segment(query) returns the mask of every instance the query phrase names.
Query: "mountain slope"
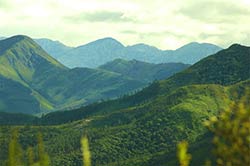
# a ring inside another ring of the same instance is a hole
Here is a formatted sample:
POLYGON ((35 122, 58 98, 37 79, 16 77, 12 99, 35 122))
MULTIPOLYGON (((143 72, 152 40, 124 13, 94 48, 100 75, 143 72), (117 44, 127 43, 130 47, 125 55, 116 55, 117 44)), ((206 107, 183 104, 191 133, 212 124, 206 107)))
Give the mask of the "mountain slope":
POLYGON ((23 84, 30 83, 33 77, 40 74, 42 74, 37 71, 44 72, 40 69, 49 70, 54 70, 67 69, 54 59, 50 57, 47 53, 30 38, 28 37, 19 35, 19 36, 12 37, 4 40, 0 41, 0 74, 8 78, 18 81, 23 84))
POLYGON ((82 46, 77 47, 65 53, 66 54, 58 59, 58 60, 67 66, 72 67, 70 68, 77 67, 91 67, 93 68, 112 60, 116 59, 117 53, 125 47, 122 44, 116 40, 112 38, 103 38, 105 39, 100 39, 82 46))
MULTIPOLYGON (((66 124, 66 128, 71 129, 72 134, 78 135, 78 140, 82 134, 88 133, 93 160, 93 164, 98 166, 103 165, 115 166, 122 165, 136 165, 140 166, 155 165, 176 165, 175 152, 177 142, 186 139, 191 145, 194 166, 203 164, 210 153, 208 147, 211 147, 211 138, 202 124, 202 122, 210 117, 218 114, 220 110, 225 109, 229 106, 232 101, 237 102, 241 96, 245 95, 250 85, 250 80, 248 60, 250 58, 249 47, 234 45, 229 48, 207 58, 201 61, 184 71, 164 81, 160 81, 159 86, 151 86, 134 95, 116 100, 95 105, 76 110, 76 112, 65 112, 49 114, 41 119, 46 124, 49 122, 56 123, 56 119, 58 123, 68 122, 74 120, 81 120, 66 124), (150 90, 157 93, 149 95, 146 100, 140 100, 139 96, 146 96, 150 90), (214 67, 218 68, 216 73, 224 72, 221 75, 214 77, 214 67), (76 132, 80 129, 84 129, 82 133, 76 132), (191 74, 190 81, 182 78, 188 78, 191 74), (70 119, 62 119, 66 117, 70 119), (217 64, 213 65, 215 61, 217 64), (135 103, 128 102, 132 101, 135 103)), ((76 150, 72 150, 68 158, 77 158, 77 155, 73 155, 76 150)), ((64 159, 55 161, 55 165, 60 165, 64 159)), ((52 150, 58 146, 48 148, 52 150)), ((246 99, 250 99, 249 93, 246 99)), ((51 145, 50 140, 46 144, 51 145)), ((73 149, 79 149, 76 145, 73 149)), ((73 142, 67 144, 74 145, 73 142)), ((59 146, 65 147, 60 144, 59 146)))
POLYGON ((45 115, 50 119, 54 119, 50 122, 57 123, 63 123, 75 120, 78 120, 96 112, 98 114, 105 111, 105 107, 109 107, 111 104, 115 107, 107 109, 110 111, 114 111, 118 109, 135 106, 152 100, 158 96, 168 94, 183 86, 191 85, 214 84, 225 85, 229 85, 234 84, 238 82, 243 81, 250 79, 250 67, 248 63, 250 58, 250 47, 243 46, 235 44, 230 47, 206 58, 202 60, 190 67, 183 71, 176 74, 165 80, 160 81, 156 82, 145 88, 141 91, 131 96, 126 96, 118 100, 110 101, 106 103, 101 103, 99 108, 98 103, 96 107, 92 108, 92 112, 90 112, 83 107, 82 109, 77 109, 77 113, 71 112, 57 112, 51 114, 45 115), (62 117, 62 121, 57 121, 58 117, 62 117), (65 113, 68 116, 64 116, 65 113), (74 116, 75 113, 78 116, 74 116))
POLYGON ((196 62, 202 58, 221 50, 221 48, 217 46, 211 44, 203 43, 202 44, 198 43, 191 43, 184 46, 176 50, 170 50, 164 51, 148 45, 144 44, 138 44, 130 46, 125 47, 118 41, 112 38, 103 38, 87 44, 75 48, 69 51, 65 52, 65 55, 59 57, 58 60, 62 63, 71 68, 76 67, 89 67, 94 68, 104 64, 110 61, 117 59, 133 60, 133 59, 150 63, 165 63, 174 62, 188 64, 192 64, 196 62))
POLYGON ((190 66, 185 64, 179 63, 158 64, 153 64, 139 61, 135 60, 128 61, 121 59, 116 59, 116 60, 106 63, 98 68, 102 69, 122 74, 123 75, 127 76, 136 80, 140 80, 146 82, 151 82, 155 80, 160 80, 165 79, 176 73, 185 69, 190 66))
MULTIPOLYGON (((0 41, 0 75, 7 80, 15 81, 21 85, 23 89, 28 89, 31 97, 34 102, 39 104, 29 106, 29 111, 25 109, 19 110, 17 107, 11 111, 16 112, 30 113, 33 108, 33 113, 45 112, 53 110, 78 107, 78 106, 88 104, 103 99, 114 98, 143 87, 147 85, 149 81, 141 80, 132 78, 128 75, 100 69, 77 68, 73 69, 69 69, 58 62, 49 55, 36 43, 29 37, 19 35, 0 41)), ((18 102, 25 104, 23 105, 29 104, 20 97, 18 102)), ((7 101, 3 98, 0 98, 1 102, 6 104, 7 101)), ((108 39, 113 43, 112 39, 108 39)))
POLYGON ((44 50, 54 58, 57 59, 61 57, 66 52, 74 48, 70 47, 69 47, 58 41, 54 41, 49 39, 43 38, 40 39, 34 39, 34 41, 40 45, 44 50))
POLYGON ((175 75, 169 79, 162 82, 162 88, 165 90, 162 92, 173 90, 173 88, 179 87, 184 85, 195 84, 215 84, 228 85, 232 84, 249 79, 250 77, 250 67, 249 63, 250 57, 250 47, 243 46, 235 44, 226 49, 221 51, 215 54, 203 59, 186 70, 175 75))
POLYGON ((215 53, 222 49, 219 47, 211 44, 205 43, 191 43, 184 46, 176 50, 168 50, 164 51, 148 45, 144 44, 138 44, 130 46, 125 47, 118 41, 114 39, 110 38, 103 38, 105 39, 100 39, 90 43, 75 48, 69 51, 65 52, 65 55, 59 57, 58 60, 62 63, 71 68, 76 67, 89 67, 94 68, 116 59, 134 60, 142 61, 150 63, 165 63, 174 62, 188 64, 192 64, 205 57, 211 54, 215 53))
MULTIPOLYGON (((17 90, 12 92, 13 96, 17 96, 14 94, 19 94, 17 98, 14 100, 8 101, 6 97, 2 96, 1 100, 6 106, 5 111, 17 112, 15 111, 19 110, 19 112, 32 113, 37 113, 41 110, 50 110, 53 108, 53 104, 52 104, 46 99, 37 91, 32 87, 32 83, 35 77, 39 77, 47 72, 53 72, 59 70, 66 70, 67 68, 62 65, 54 59, 49 56, 46 52, 31 39, 28 37, 19 35, 0 41, 0 74, 3 78, 3 84, 8 85, 9 88, 17 90), (27 94, 21 93, 22 89, 27 89, 26 92, 27 94), (8 84, 7 81, 15 82, 17 83, 8 84), (21 88, 16 89, 17 85, 21 88), (11 110, 8 110, 10 105, 11 110), (18 105, 14 104, 18 102, 18 105), (31 103, 36 103, 35 105, 31 103), (31 100, 32 102, 27 101, 31 100), (24 96, 20 95, 23 94, 24 96), (14 110, 13 105, 15 108, 14 110)), ((7 93, 7 89, 3 89, 2 93, 7 93)))
MULTIPOLYGON (((172 156, 176 156, 176 144, 182 140, 187 140, 191 146, 191 150, 193 159, 193 165, 202 165, 207 158, 211 155, 210 150, 212 137, 202 124, 203 121, 217 114, 222 110, 228 107, 232 101, 237 102, 244 94, 248 102, 250 99, 250 94, 248 93, 250 85, 249 65, 248 64, 250 55, 248 47, 238 45, 234 45, 229 48, 210 56, 199 62, 182 72, 173 76, 166 80, 157 82, 137 93, 131 96, 125 96, 119 99, 90 105, 74 111, 56 112, 47 115, 34 122, 40 124, 63 124, 56 126, 30 127, 32 128, 21 127, 21 136, 20 140, 28 140, 35 141, 34 133, 42 130, 44 137, 46 148, 52 159, 52 164, 56 166, 63 165, 82 165, 81 160, 81 154, 79 141, 82 135, 88 134, 90 143, 92 158, 92 164, 96 166, 113 166, 124 165, 151 166, 176 165, 176 159, 172 156), (214 68, 217 69, 218 76, 215 77, 214 68)), ((5 131, 10 131, 9 128, 0 130, 3 138, 7 138, 5 131)), ((2 139, 4 147, 3 149, 7 149, 7 139, 2 139)))
POLYGON ((29 88, 22 85, 21 83, 13 81, 13 80, 5 78, 0 75, 0 112, 2 111, 11 112, 15 112, 18 110, 21 112, 29 114, 34 113, 39 113, 40 107, 40 105, 36 98, 36 97, 29 88))
MULTIPOLYGON (((236 101, 240 98, 235 95, 241 91, 245 91, 250 84, 250 81, 246 81, 231 86, 211 85, 206 84, 202 85, 192 85, 182 87, 168 94, 162 95, 142 105, 119 110, 101 115, 87 117, 81 120, 57 126, 23 127, 20 128, 20 140, 26 140, 35 141, 34 134, 40 131, 43 132, 46 148, 52 160, 52 164, 58 166, 63 164, 72 165, 81 165, 81 154, 79 142, 81 136, 87 133, 90 143, 92 158, 92 164, 96 166, 116 166, 121 165, 128 166, 132 165, 145 166, 159 166, 168 165, 172 166, 176 165, 176 143, 184 139, 188 141, 191 147, 192 159, 194 165, 202 165, 210 155, 211 140, 212 136, 208 134, 204 126, 203 128, 202 122, 212 116, 218 114, 219 110, 227 108, 231 101, 236 101)), ((3 137, 7 138, 6 133, 0 131, 3 137)))
POLYGON ((221 48, 215 45, 207 43, 201 43, 193 42, 179 48, 174 51, 173 55, 170 56, 169 61, 176 62, 184 62, 188 64, 193 64, 204 58, 221 50, 221 48))
MULTIPOLYGON (((176 63, 193 64, 197 62, 203 58, 215 53, 223 49, 213 44, 205 43, 201 43, 193 42, 185 45, 175 50, 161 50, 155 47, 151 46, 141 43, 130 46, 125 47, 118 41, 112 38, 107 37, 107 38, 100 39, 78 47, 70 47, 65 45, 58 41, 54 41, 49 39, 44 38, 38 39, 33 40, 40 45, 43 49, 53 57, 58 60, 63 64, 70 68, 77 67, 88 67, 95 68, 108 62, 117 59, 133 60, 134 59, 140 61, 151 63, 169 63, 173 62, 176 63)), ((0 39, 5 39, 4 37, 0 39)))

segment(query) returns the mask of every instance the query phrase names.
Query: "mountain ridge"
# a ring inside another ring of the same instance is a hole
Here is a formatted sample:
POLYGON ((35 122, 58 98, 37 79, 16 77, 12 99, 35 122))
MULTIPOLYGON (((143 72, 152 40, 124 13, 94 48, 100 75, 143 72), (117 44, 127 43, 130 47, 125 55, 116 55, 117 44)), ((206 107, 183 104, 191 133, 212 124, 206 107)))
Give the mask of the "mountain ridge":
MULTIPOLYGON (((128 75, 119 73, 112 71, 104 70, 99 68, 95 69, 81 68, 69 69, 48 54, 34 41, 30 38, 25 36, 14 36, 0 41, 0 50, 2 50, 0 54, 0 75, 3 77, 19 83, 25 87, 20 87, 19 89, 24 91, 27 99, 29 96, 39 104, 34 107, 34 113, 42 113, 55 110, 78 107, 84 105, 104 99, 114 98, 139 89, 145 86, 150 82, 152 78, 146 81, 133 78, 128 75), (28 88, 31 95, 28 95, 25 88, 28 88)), ((12 112, 21 112, 25 113, 25 109, 21 107, 19 111, 18 108, 12 109, 12 112)), ((1 110, 4 110, 6 102, 2 96, 0 102, 3 102, 1 110)), ((25 105, 28 104, 19 97, 18 103, 19 101, 25 105)), ((5 93, 5 91, 10 89, 11 87, 7 89, 0 89, 1 93, 5 93)), ((174 69, 173 67, 174 73, 180 70, 174 69)), ((5 78, 5 83, 8 82, 5 78)), ((166 75, 167 78, 170 75, 166 75)))
POLYGON ((115 59, 122 58, 120 59, 130 60, 135 59, 141 61, 152 63, 167 63, 174 62, 179 63, 192 64, 203 58, 222 49, 217 46, 212 44, 202 43, 192 43, 185 45, 179 49, 173 50, 161 50, 155 47, 141 43, 129 46, 124 46, 118 41, 114 39, 107 38, 103 38, 80 46, 73 49, 68 52, 65 52, 65 55, 60 57, 58 60, 67 66, 71 68, 76 67, 89 67, 94 68, 104 64, 115 59), (109 42, 111 40, 114 42, 109 42))

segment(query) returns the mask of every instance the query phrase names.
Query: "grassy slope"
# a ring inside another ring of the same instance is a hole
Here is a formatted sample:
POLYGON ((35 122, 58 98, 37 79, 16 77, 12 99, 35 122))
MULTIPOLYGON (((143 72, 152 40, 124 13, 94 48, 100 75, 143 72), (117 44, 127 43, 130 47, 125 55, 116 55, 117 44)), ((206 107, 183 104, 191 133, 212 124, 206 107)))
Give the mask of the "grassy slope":
MULTIPOLYGON (((12 92, 15 93, 19 92, 19 96, 14 103, 18 103, 18 107, 10 109, 14 112, 18 111, 25 113, 37 113, 43 110, 53 110, 53 104, 43 97, 39 92, 35 90, 31 87, 31 83, 35 75, 39 75, 42 73, 37 73, 37 68, 43 67, 48 69, 53 68, 66 69, 65 67, 49 56, 46 52, 42 50, 40 46, 39 46, 29 38, 25 36, 16 36, 0 41, 0 74, 2 77, 18 82, 14 84, 20 84, 19 89, 12 92), (24 89, 28 89, 29 93, 27 98, 20 93, 20 88, 24 89), (25 102, 25 100, 37 100, 32 102, 40 103, 35 108, 31 103, 29 106, 29 102, 25 102)), ((10 106, 8 101, 3 101, 7 98, 2 96, 1 100, 6 106, 10 106)), ((3 82, 3 84, 7 84, 7 82, 3 82)), ((18 96, 13 94, 10 96, 18 96)), ((2 89, 4 94, 6 92, 2 89)), ((13 88, 12 86, 8 88, 13 88)), ((3 110, 8 110, 7 108, 3 110)))

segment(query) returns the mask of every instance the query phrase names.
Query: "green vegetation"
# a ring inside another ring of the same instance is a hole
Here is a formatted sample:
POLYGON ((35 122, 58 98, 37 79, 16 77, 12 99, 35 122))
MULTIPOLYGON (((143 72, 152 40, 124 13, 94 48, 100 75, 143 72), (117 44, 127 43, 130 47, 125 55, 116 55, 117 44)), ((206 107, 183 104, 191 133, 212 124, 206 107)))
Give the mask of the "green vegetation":
POLYGON ((205 123, 208 127, 210 131, 211 131, 216 135, 213 139, 213 143, 215 144, 215 148, 216 162, 218 166, 231 165, 250 165, 250 161, 249 157, 250 151, 250 106, 249 104, 250 98, 249 94, 244 96, 241 100, 234 103, 227 109, 221 113, 218 117, 211 117, 210 120, 205 123))
MULTIPOLYGON (((20 144, 25 151, 30 147, 37 149, 37 139, 35 135, 40 132, 43 134, 44 146, 51 160, 51 165, 55 166, 68 165, 72 165, 79 166, 83 165, 82 158, 82 149, 87 151, 86 145, 86 138, 83 142, 83 149, 80 141, 83 135, 88 135, 89 145, 91 153, 91 164, 94 166, 129 166, 133 165, 138 166, 149 166, 178 165, 178 162, 176 146, 180 141, 185 140, 189 143, 189 152, 192 157, 190 165, 202 165, 209 159, 213 165, 215 161, 215 157, 210 153, 212 148, 213 133, 203 126, 204 121, 208 120, 221 114, 222 110, 228 110, 230 103, 239 101, 246 94, 246 105, 249 105, 249 101, 250 95, 245 93, 249 91, 250 83, 249 65, 246 62, 250 56, 248 47, 234 45, 228 49, 220 52, 205 59, 184 71, 175 75, 168 79, 160 82, 155 82, 148 87, 139 92, 129 96, 124 96, 118 99, 94 104, 80 108, 76 110, 52 113, 35 119, 31 122, 33 125, 6 126, 2 125, 0 128, 0 163, 5 163, 8 159, 7 153, 8 149, 9 138, 11 138, 10 130, 15 127, 19 129, 19 140, 20 144)), ((249 128, 248 117, 249 108, 247 106, 246 111, 240 111, 240 123, 238 120, 234 121, 235 116, 237 120, 238 115, 234 114, 229 116, 233 126, 222 119, 223 125, 218 120, 213 124, 217 130, 211 131, 222 131, 231 132, 229 137, 222 137, 219 135, 217 151, 221 154, 220 147, 222 144, 224 150, 230 149, 233 145, 229 142, 233 140, 239 141, 234 152, 229 150, 224 155, 229 155, 236 154, 235 158, 250 149, 238 148, 248 144, 249 132, 247 132, 249 128), (237 139, 239 135, 245 138, 243 140, 237 139), (225 123, 229 128, 223 127, 225 123), (240 130, 234 130, 239 126, 240 130)), ((180 148, 180 153, 179 158, 183 159, 183 166, 189 163, 189 155, 182 155, 186 152, 184 143, 184 149, 180 148)), ((224 164, 225 158, 221 157, 218 163, 224 164)), ((239 162, 233 159, 229 161, 233 164, 239 162)))
POLYGON ((178 72, 182 71, 190 66, 185 64, 179 63, 169 63, 155 64, 143 62, 135 60, 128 61, 121 59, 117 59, 115 60, 107 63, 99 67, 101 69, 107 70, 113 72, 119 73, 126 76, 139 81, 147 82, 151 83, 154 80, 162 80, 167 78, 178 72))
MULTIPOLYGON (((141 63, 137 67, 141 69, 135 72, 135 74, 131 73, 110 71, 99 68, 97 69, 79 68, 69 69, 64 66, 51 57, 38 45, 31 39, 25 36, 15 36, 1 41, 0 42, 0 111, 13 112, 20 112, 28 114, 34 114, 39 115, 57 110, 73 109, 81 106, 102 100, 111 99, 126 94, 131 93, 146 86, 155 79, 161 79, 166 78, 175 73, 186 68, 188 66, 183 64, 175 65, 168 65, 168 67, 164 69, 164 65, 157 65, 141 63), (140 79, 135 77, 135 75, 140 75, 148 78, 140 79), (146 75, 144 69, 148 68, 148 64, 152 70, 148 70, 146 75), (151 75, 157 75, 154 77, 151 75)), ((132 71, 134 66, 130 66, 132 71)))
MULTIPOLYGON (((231 106, 224 110, 217 116, 213 116, 208 120, 204 122, 204 125, 208 127, 210 131, 214 134, 213 142, 215 146, 213 150, 215 154, 215 161, 217 166, 250 165, 250 161, 249 157, 250 151, 250 107, 249 103, 250 97, 248 89, 244 92, 246 93, 241 99, 236 102, 232 102, 231 106)), ((189 144, 185 141, 178 143, 178 155, 181 166, 188 166, 191 158, 190 154, 187 153, 188 145, 189 144)), ((211 166, 211 160, 207 160, 205 165, 211 166)))
MULTIPOLYGON (((187 140, 190 144, 190 153, 193 155, 191 164, 199 165, 205 162, 206 157, 212 157, 206 154, 210 152, 211 142, 212 137, 207 132, 206 128, 202 125, 203 121, 219 113, 219 110, 226 109, 229 103, 238 99, 234 94, 240 91, 245 91, 249 85, 250 81, 246 81, 232 86, 225 87, 217 85, 195 85, 183 87, 177 90, 172 93, 160 96, 150 102, 128 108, 123 108, 119 110, 103 114, 90 115, 82 120, 55 126, 20 127, 20 137, 22 145, 31 146, 30 143, 35 142, 36 138, 31 136, 38 132, 42 132, 44 136, 44 143, 51 160, 52 165, 82 165, 81 145, 79 141, 82 135, 88 134, 92 155, 92 165, 129 165, 133 162, 133 165, 176 165, 177 158, 175 158, 176 150, 176 144, 181 140, 187 140)), ((1 130, 2 138, 6 138, 7 133, 3 132, 11 128, 6 126, 6 129, 1 130)))

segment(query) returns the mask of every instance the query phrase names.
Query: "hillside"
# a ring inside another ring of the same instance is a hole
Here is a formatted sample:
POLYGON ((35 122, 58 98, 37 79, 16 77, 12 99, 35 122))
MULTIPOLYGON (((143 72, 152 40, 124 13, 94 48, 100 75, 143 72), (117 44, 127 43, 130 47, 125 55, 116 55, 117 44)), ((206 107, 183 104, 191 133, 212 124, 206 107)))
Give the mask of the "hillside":
MULTIPOLYGON (((115 98, 142 88, 155 79, 161 79, 166 78, 179 71, 185 69, 186 65, 180 65, 179 68, 177 64, 164 68, 164 65, 159 68, 161 70, 153 70, 142 79, 135 78, 133 74, 120 71, 118 72, 110 70, 99 69, 79 68, 70 69, 64 66, 45 52, 38 44, 28 37, 19 35, 0 41, 0 66, 1 86, 0 111, 40 114, 45 112, 63 109, 70 109, 102 100, 115 98), (163 73, 157 74, 158 71, 163 73), (151 76, 156 75, 156 77, 151 76)), ((148 63, 141 63, 138 67, 139 74, 143 74, 143 70, 147 67, 148 63)), ((155 67, 159 65, 150 64, 151 68, 155 67)), ((118 67, 118 62, 116 62, 118 67)))
MULTIPOLYGON (((25 139, 32 143, 36 139, 32 135, 40 130, 43 133, 47 150, 52 160, 52 164, 58 166, 63 164, 70 165, 81 165, 81 155, 79 141, 82 135, 87 133, 89 138, 92 155, 92 162, 94 166, 106 165, 117 166, 121 164, 125 166, 135 165, 142 166, 176 165, 175 150, 177 142, 184 139, 188 141, 191 145, 191 149, 194 165, 202 165, 208 156, 211 145, 211 136, 202 125, 202 122, 212 116, 217 114, 219 110, 227 107, 230 101, 236 101, 238 97, 231 97, 240 91, 244 91, 250 84, 249 80, 235 85, 226 87, 218 85, 196 85, 184 86, 169 94, 162 95, 144 104, 133 107, 118 110, 101 115, 91 116, 82 120, 57 126, 24 127, 20 127, 20 138, 23 144, 29 144, 25 139)), ((6 149, 6 139, 2 143, 1 148, 6 149)), ((2 133, 2 138, 9 138, 7 133, 2 133)), ((6 128, 1 130, 3 132, 10 129, 6 128)), ((2 154, 2 158, 7 155, 2 154)))
MULTIPOLYGON (((46 148, 51 157, 53 166, 66 165, 81 165, 81 154, 79 141, 82 135, 87 134, 89 138, 92 156, 93 166, 113 166, 124 165, 151 166, 176 165, 175 151, 177 142, 186 139, 190 144, 193 157, 192 165, 201 165, 211 155, 210 151, 212 135, 208 132, 202 124, 202 122, 212 116, 216 115, 222 110, 228 107, 232 101, 236 102, 245 94, 248 101, 250 97, 246 92, 250 86, 250 79, 248 60, 250 56, 249 47, 238 45, 232 45, 232 46, 206 58, 187 69, 165 80, 151 84, 150 86, 131 96, 125 96, 119 99, 93 104, 73 111, 55 112, 42 117, 43 118, 33 120, 33 124, 43 124, 47 126, 21 127, 20 128, 20 140, 23 145, 32 145, 35 140, 33 134, 39 131, 43 132, 46 148), (50 124, 62 124, 54 126, 48 126, 50 124)), ((1 135, 0 139, 2 149, 7 149, 8 135, 9 127, 0 129, 1 135)), ((1 153, 1 161, 7 158, 3 150, 1 153)), ((24 117, 29 121, 30 117, 24 117)))
POLYGON ((81 109, 77 109, 76 112, 57 112, 44 116, 49 118, 51 122, 56 123, 63 123, 68 122, 74 120, 78 120, 87 116, 91 111, 91 115, 97 113, 105 112, 107 106, 109 111, 114 111, 118 109, 139 105, 152 100, 153 99, 158 96, 168 94, 183 86, 192 85, 212 84, 227 85, 231 85, 241 81, 244 81, 250 79, 250 67, 248 63, 250 58, 250 47, 243 46, 235 44, 226 49, 221 51, 202 60, 190 67, 183 71, 176 74, 165 80, 160 81, 156 82, 145 88, 141 91, 131 96, 126 96, 120 99, 97 104, 94 108, 88 109, 88 107, 84 107, 81 109), (59 120, 62 118, 62 121, 59 120))
POLYGON ((0 74, 2 81, 3 88, 1 88, 1 94, 6 94, 1 97, 0 100, 2 104, 1 111, 5 110, 11 112, 13 112, 38 113, 42 110, 50 110, 53 106, 50 102, 41 95, 32 85, 34 78, 38 78, 43 74, 58 71, 65 71, 68 69, 52 58, 38 45, 34 41, 28 37, 19 35, 14 37, 9 38, 0 41, 0 74), (10 99, 14 97, 14 100, 10 99), (10 98, 7 97, 10 96, 10 98))
POLYGON ((74 69, 70 70, 58 62, 50 56, 38 45, 30 38, 25 36, 16 36, 0 41, 0 72, 2 89, 1 87, 1 111, 31 113, 39 113, 45 111, 53 110, 70 106, 80 105, 105 98, 115 97, 123 94, 143 86, 143 83, 135 81, 115 73, 105 71, 90 69, 74 69))
POLYGON ((195 84, 211 84, 230 85, 242 81, 246 80, 250 78, 250 68, 249 64, 250 56, 250 47, 244 46, 238 44, 234 44, 228 48, 208 57, 203 59, 186 70, 177 74, 173 76, 169 79, 162 81, 163 92, 170 91, 174 88, 179 87, 184 85, 195 84))
POLYGON ((157 64, 153 64, 145 62, 143 62, 135 60, 131 60, 129 61, 121 59, 117 59, 115 60, 107 63, 99 67, 101 69, 107 70, 113 72, 119 73, 123 75, 125 75, 136 80, 142 80, 145 82, 149 82, 149 83, 155 80, 162 80, 167 78, 173 75, 174 74, 179 72, 185 69, 190 66, 185 64, 179 63, 175 63, 157 64))

